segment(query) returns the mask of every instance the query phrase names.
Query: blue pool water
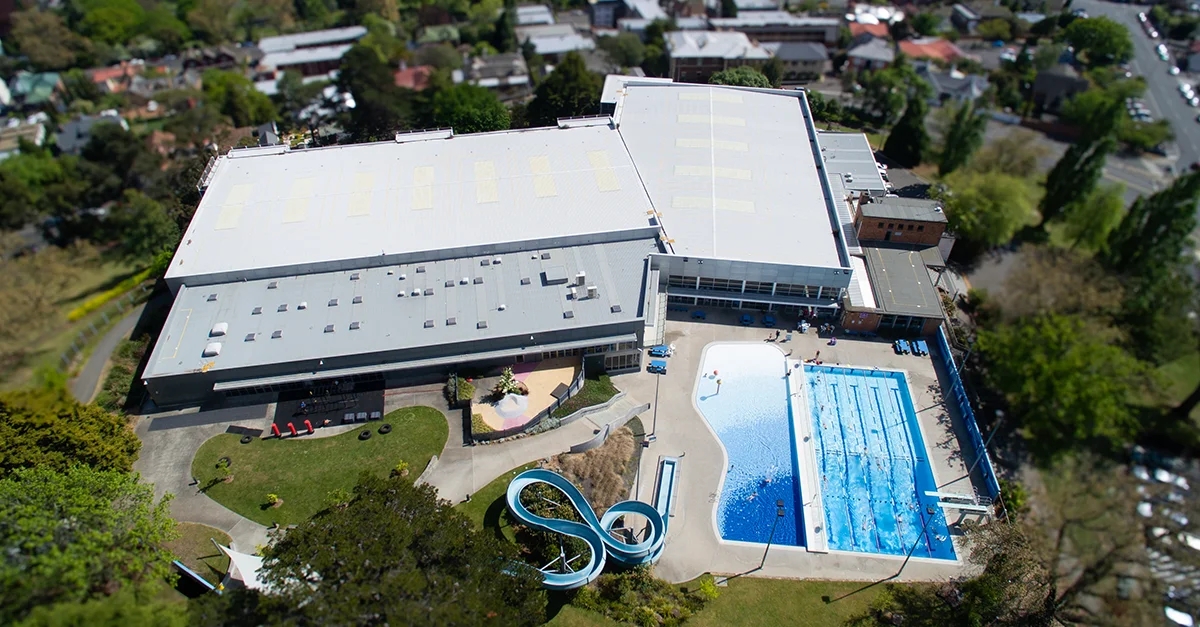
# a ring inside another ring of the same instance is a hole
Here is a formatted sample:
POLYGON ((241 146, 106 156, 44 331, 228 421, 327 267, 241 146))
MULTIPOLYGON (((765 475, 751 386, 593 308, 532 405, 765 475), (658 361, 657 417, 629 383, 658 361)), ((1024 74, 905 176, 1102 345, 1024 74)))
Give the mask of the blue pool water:
POLYGON ((804 536, 797 508, 799 494, 797 465, 792 436, 784 355, 774 345, 718 344, 707 348, 702 373, 696 391, 696 404, 726 449, 729 464, 718 505, 718 529, 725 540, 766 543, 775 524, 774 544, 802 546, 804 536), (776 522, 776 500, 784 501, 785 516, 776 522), (718 394, 716 379, 722 380, 718 394))
POLYGON ((905 377, 901 372, 818 366, 805 366, 812 420, 830 549, 904 555, 917 543, 914 556, 953 559, 954 551, 941 508, 936 506, 937 498, 925 497, 925 491, 937 491, 905 377), (927 505, 933 505, 935 512, 923 536, 927 505))

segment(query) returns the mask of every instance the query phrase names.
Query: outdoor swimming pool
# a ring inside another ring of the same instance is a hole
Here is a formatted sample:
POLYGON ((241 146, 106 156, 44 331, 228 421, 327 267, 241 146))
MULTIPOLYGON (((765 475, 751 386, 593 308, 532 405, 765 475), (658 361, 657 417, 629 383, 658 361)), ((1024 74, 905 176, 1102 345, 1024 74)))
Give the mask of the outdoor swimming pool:
POLYGON ((718 505, 717 522, 721 537, 727 540, 767 543, 775 526, 773 544, 803 546, 803 533, 796 505, 799 501, 796 456, 792 441, 785 357, 774 345, 718 344, 707 347, 702 372, 695 393, 696 405, 723 444, 728 456, 728 466, 718 505), (783 500, 785 516, 776 522, 777 500, 783 500))
POLYGON ((804 366, 811 412, 830 549, 904 555, 917 543, 914 556, 955 559, 944 515, 935 498, 925 496, 925 491, 937 491, 907 384, 903 372, 820 366, 804 366), (929 505, 935 513, 922 537, 929 505))

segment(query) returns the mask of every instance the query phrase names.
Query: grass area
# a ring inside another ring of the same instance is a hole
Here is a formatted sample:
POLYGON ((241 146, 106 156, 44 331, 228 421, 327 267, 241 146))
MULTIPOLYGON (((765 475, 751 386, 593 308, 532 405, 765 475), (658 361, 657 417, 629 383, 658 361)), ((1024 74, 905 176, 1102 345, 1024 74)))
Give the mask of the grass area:
POLYGON ((471 495, 471 501, 458 504, 454 507, 484 529, 493 531, 499 537, 515 544, 515 538, 508 521, 506 511, 506 493, 509 482, 520 473, 537 466, 537 463, 529 463, 507 472, 471 495))
POLYGON ((229 567, 229 558, 215 547, 211 540, 215 540, 222 545, 229 546, 231 539, 229 535, 215 528, 196 523, 180 522, 177 527, 181 537, 166 544, 166 548, 172 552, 179 561, 214 585, 218 584, 229 567))
POLYGON ((125 411, 127 404, 127 397, 134 383, 134 377, 141 360, 150 346, 150 336, 146 333, 136 340, 122 340, 114 351, 110 359, 110 367, 93 402, 109 411, 116 412, 125 411))
POLYGON ((473 413, 471 418, 472 432, 474 434, 482 434, 494 432, 496 430, 485 422, 481 413, 473 413))
MULTIPOLYGON (((821 597, 828 596, 833 599, 862 587, 864 583, 854 582, 803 581, 776 579, 741 578, 730 581, 728 587, 720 588, 719 597, 686 622, 687 627, 727 627, 769 625, 788 625, 794 627, 830 627, 844 624, 848 618, 863 613, 882 588, 874 588, 830 604, 824 602, 821 597)), ((548 623, 548 627, 611 627, 619 624, 597 613, 566 605, 548 623)))
MULTIPOLYGON (((1164 386, 1164 395, 1160 402, 1166 402, 1175 405, 1187 397, 1195 388, 1200 381, 1200 352, 1195 352, 1160 367, 1158 371, 1164 386)), ((1191 413, 1193 420, 1200 421, 1200 407, 1191 413)))
POLYGON ((586 378, 580 391, 570 398, 552 413, 552 417, 561 418, 566 417, 580 409, 604 403, 617 394, 619 390, 612 385, 611 378, 607 375, 601 375, 598 379, 586 378))
MULTIPOLYGON (((0 389, 16 389, 26 386, 33 380, 35 372, 42 368, 57 368, 61 366, 60 356, 69 349, 79 333, 94 326, 98 332, 88 338, 88 342, 97 341, 106 327, 101 310, 72 323, 67 320, 68 313, 96 294, 110 288, 139 270, 136 266, 120 261, 103 260, 92 263, 81 263, 73 266, 69 284, 61 290, 61 295, 53 301, 53 310, 47 314, 39 313, 36 318, 43 321, 34 333, 21 336, 32 340, 16 342, 0 347, 0 354, 19 354, 18 358, 6 362, 12 365, 0 370, 0 389)), ((118 320, 110 315, 109 326, 118 320)))
POLYGON ((222 433, 201 445, 192 463, 193 474, 208 495, 235 512, 264 525, 299 523, 324 508, 331 490, 351 490, 361 472, 387 474, 402 460, 409 464, 411 479, 418 477, 433 456, 442 450, 448 438, 448 423, 443 413, 429 407, 407 407, 388 413, 382 422, 368 423, 363 427, 334 437, 254 440, 247 444, 240 444, 240 435, 222 433), (217 466, 222 457, 229 457, 232 482, 221 481, 217 466), (267 494, 276 494, 283 500, 281 505, 273 507, 267 503, 267 494), (385 435, 377 433, 382 423, 392 424, 393 431, 385 435), (359 441, 359 432, 369 428, 373 437, 359 441))

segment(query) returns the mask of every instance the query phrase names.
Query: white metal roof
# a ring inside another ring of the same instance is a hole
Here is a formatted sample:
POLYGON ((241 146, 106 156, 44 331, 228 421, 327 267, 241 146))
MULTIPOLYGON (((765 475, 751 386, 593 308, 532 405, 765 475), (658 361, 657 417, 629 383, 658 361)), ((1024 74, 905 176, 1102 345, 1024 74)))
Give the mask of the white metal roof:
POLYGON ((175 283, 198 283, 381 264, 413 258, 443 258, 506 243, 566 239, 600 233, 639 232, 649 228, 650 201, 619 134, 609 125, 564 129, 555 128, 470 135, 403 143, 387 142, 290 151, 283 147, 237 150, 217 159, 209 184, 166 275, 175 283))
POLYGON ((264 53, 280 52, 300 48, 355 41, 366 35, 367 29, 362 26, 351 26, 349 27, 330 29, 264 38, 258 42, 258 48, 264 53))
POLYGON ((668 19, 666 12, 661 8, 656 0, 624 0, 625 5, 640 17, 649 20, 653 20, 660 19, 664 20, 668 19))
POLYGON ((855 192, 860 191, 881 195, 886 191, 886 186, 879 171, 873 150, 865 134, 850 132, 826 132, 822 131, 817 134, 826 168, 831 178, 835 175, 841 176, 844 189, 855 192))
POLYGON ((260 61, 260 66, 272 68, 285 68, 291 66, 303 64, 339 60, 352 48, 353 44, 338 45, 315 47, 268 53, 260 61))
POLYGON ((840 24, 840 20, 836 18, 804 17, 795 16, 786 11, 776 10, 769 10, 740 12, 737 17, 725 18, 712 18, 708 21, 715 28, 733 28, 779 26, 825 28, 837 28, 840 24))
POLYGON ((548 7, 544 5, 529 5, 516 7, 516 23, 521 26, 539 24, 555 24, 554 16, 548 7))
POLYGON ((739 88, 682 84, 630 84, 618 109, 620 132, 678 255, 833 268, 842 268, 838 243, 833 234, 838 227, 832 221, 800 102, 801 92, 761 91, 739 88))
POLYGON ((747 35, 741 32, 723 31, 673 31, 666 34, 666 45, 671 55, 676 58, 689 58, 706 57, 730 59, 768 59, 771 55, 760 45, 751 41, 747 35))
POLYGON ((855 307, 874 309, 877 307, 864 258, 857 256, 850 256, 850 263, 852 271, 850 286, 848 290, 851 305, 855 307))
POLYGON ((630 83, 670 83, 674 81, 670 78, 663 78, 625 75, 609 74, 605 78, 600 100, 601 104, 615 104, 622 95, 626 85, 630 83))
POLYGON ((561 54, 567 52, 581 50, 591 50, 595 48, 595 42, 590 38, 573 33, 569 35, 557 36, 533 36, 528 40, 534 47, 536 54, 561 54))

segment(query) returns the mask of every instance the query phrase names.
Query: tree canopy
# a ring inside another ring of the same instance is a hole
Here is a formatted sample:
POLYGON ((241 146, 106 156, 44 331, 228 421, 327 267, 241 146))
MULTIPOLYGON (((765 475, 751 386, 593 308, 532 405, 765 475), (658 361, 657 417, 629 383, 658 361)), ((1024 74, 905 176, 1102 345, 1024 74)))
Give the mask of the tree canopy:
POLYGON ((437 90, 432 99, 432 114, 437 126, 451 127, 459 134, 495 131, 509 129, 510 119, 508 110, 496 97, 493 92, 485 88, 463 83, 437 90))
POLYGON ((1065 234, 1071 241, 1073 247, 1080 247, 1086 250, 1098 250, 1104 247, 1109 234, 1115 229, 1122 218, 1125 208, 1125 185, 1121 183, 1097 185, 1081 202, 1076 203, 1068 208, 1064 217, 1065 234))
POLYGON ((532 126, 554 126, 559 118, 579 116, 593 114, 598 111, 599 99, 603 81, 601 77, 588 71, 582 57, 577 52, 570 52, 565 57, 536 89, 534 98, 527 109, 528 120, 532 126))
POLYGON ((64 471, 77 463, 102 470, 129 471, 139 452, 141 444, 124 417, 107 412, 95 406, 77 403, 64 389, 14 391, 0 394, 0 477, 17 469, 34 467, 64 471))
POLYGON ((986 112, 976 109, 972 103, 965 103, 954 108, 951 124, 945 134, 939 159, 939 174, 943 177, 963 166, 969 161, 972 155, 982 144, 988 118, 986 112))
POLYGON ((123 587, 113 595, 90 599, 82 603, 71 601, 36 607, 25 619, 15 625, 19 627, 184 627, 189 626, 187 605, 169 599, 170 592, 161 590, 164 586, 147 585, 137 588, 123 587))
POLYGON ((168 216, 162 205, 145 194, 135 189, 126 189, 123 198, 109 218, 106 226, 121 244, 121 254, 130 259, 146 262, 163 251, 173 251, 179 242, 180 232, 178 225, 168 216))
POLYGON ((175 537, 175 522, 169 517, 167 499, 154 502, 152 486, 140 482, 135 474, 75 466, 61 473, 46 467, 16 470, 0 482, 0 544, 6 548, 0 558, 0 621, 10 624, 22 618, 36 606, 63 602, 80 603, 146 582, 160 581, 170 576, 171 555, 161 544, 175 537))
POLYGON ((1116 141, 1111 130, 1107 130, 1105 134, 1095 137, 1084 137, 1071 146, 1046 177, 1045 193, 1039 205, 1043 223, 1049 223, 1058 219, 1074 205, 1087 199, 1103 175, 1103 170, 1107 157, 1116 148, 1116 141))
POLYGON ((57 70, 67 68, 90 55, 91 47, 90 42, 69 29, 60 16, 55 13, 31 8, 11 14, 12 25, 11 38, 5 40, 6 46, 13 43, 18 51, 28 57, 35 67, 42 70, 57 70))
POLYGON ((1038 135, 1033 131, 1018 128, 1010 131, 986 144, 973 155, 969 161, 970 169, 980 172, 998 172, 1022 179, 1036 179, 1041 169, 1039 161, 1049 153, 1043 143, 1038 141, 1038 135))
POLYGON ((748 87, 769 88, 773 86, 768 78, 761 72, 751 66, 739 66, 715 73, 710 78, 709 83, 717 85, 744 86, 748 87))
POLYGON ((1180 261, 1191 233, 1197 226, 1196 206, 1200 196, 1200 172, 1191 172, 1174 180, 1171 185, 1147 198, 1139 197, 1109 238, 1107 251, 1103 258, 1108 266, 1118 273, 1135 276, 1145 276, 1159 272, 1180 261))
POLYGON ((1128 403, 1145 382, 1145 370, 1141 363, 1077 318, 1058 314, 1047 314, 979 331, 976 347, 985 361, 985 377, 990 386, 1003 394, 1031 451, 1042 459, 1051 459, 1082 443, 1124 443, 1135 427, 1128 403))
POLYGON ((203 91, 210 105, 231 119, 235 127, 241 127, 261 124, 274 120, 277 116, 274 106, 269 97, 257 90, 252 82, 240 73, 215 70, 209 70, 203 73, 203 91))
POLYGON ((410 101, 395 83, 392 69, 373 49, 360 45, 355 45, 344 55, 338 81, 339 86, 354 97, 356 105, 348 114, 346 129, 358 141, 371 141, 394 137, 395 132, 405 127, 412 113, 410 101))
POLYGON ((621 33, 614 36, 602 36, 596 39, 596 46, 607 52, 612 61, 622 67, 636 67, 641 65, 646 55, 646 48, 640 37, 633 33, 621 33))
POLYGON ((430 485, 415 486, 404 477, 382 478, 366 475, 362 476, 349 503, 321 512, 292 530, 265 551, 265 578, 279 593, 252 599, 218 598, 202 612, 200 624, 223 624, 233 615, 311 624, 402 623, 408 625, 540 625, 545 619, 546 598, 538 571, 519 565, 514 547, 475 527, 470 520, 439 499, 430 485))
POLYGON ((935 196, 943 202, 949 229, 960 237, 985 247, 997 246, 1009 242, 1017 231, 1034 222, 1037 191, 1036 185, 1027 179, 1014 176, 998 171, 981 172, 968 169, 955 171, 945 178, 941 187, 935 191, 935 196))
POLYGON ((882 151, 900 167, 911 168, 920 164, 929 149, 930 139, 926 129, 925 120, 929 107, 928 103, 920 94, 909 98, 908 104, 899 121, 889 134, 882 151))
POLYGON ((1133 43, 1128 29, 1123 25, 1107 17, 1101 16, 1076 19, 1069 24, 1063 34, 1064 40, 1074 47, 1076 54, 1082 57, 1089 66, 1108 65, 1127 62, 1133 55, 1133 43))

